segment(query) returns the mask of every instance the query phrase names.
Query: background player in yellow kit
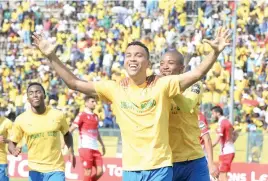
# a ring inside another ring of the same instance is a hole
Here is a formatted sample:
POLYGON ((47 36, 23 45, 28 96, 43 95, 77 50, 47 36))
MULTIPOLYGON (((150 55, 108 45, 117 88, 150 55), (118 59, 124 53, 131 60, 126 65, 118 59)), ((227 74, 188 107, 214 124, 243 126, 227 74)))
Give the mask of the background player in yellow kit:
POLYGON ((45 91, 41 84, 33 82, 35 83, 30 83, 27 89, 27 95, 31 108, 17 117, 12 130, 12 135, 9 144, 9 150, 15 157, 20 153, 16 150, 16 146, 22 139, 24 136, 28 150, 29 181, 65 181, 65 165, 62 153, 61 152, 61 144, 60 133, 64 134, 64 140, 70 152, 70 156, 73 166, 75 166, 75 157, 73 151, 73 142, 72 137, 68 130, 69 127, 62 112, 58 110, 45 106, 45 98, 46 96, 45 91))
POLYGON ((56 70, 57 74, 61 77, 69 88, 76 90, 89 95, 97 93, 102 99, 113 103, 115 114, 117 118, 117 122, 121 129, 123 149, 123 180, 130 181, 135 180, 171 181, 173 176, 172 163, 172 153, 169 144, 169 137, 167 133, 169 125, 169 113, 172 98, 179 94, 191 85, 201 79, 208 71, 216 60, 219 54, 226 47, 229 36, 228 32, 222 29, 216 37, 215 41, 209 41, 214 48, 206 60, 202 62, 195 71, 186 73, 179 76, 177 75, 169 76, 159 79, 153 87, 149 85, 146 80, 146 70, 150 65, 148 48, 143 44, 139 42, 133 42, 129 44, 125 53, 125 59, 124 66, 128 74, 130 81, 129 85, 125 87, 113 81, 101 81, 94 83, 91 81, 87 82, 79 79, 63 65, 55 53, 55 49, 56 45, 49 43, 43 35, 34 34, 34 43, 40 50, 51 62, 52 67, 56 70))
POLYGON ((10 134, 12 127, 12 121, 4 117, 0 116, 0 180, 3 181, 7 181, 9 180, 8 173, 8 163, 7 159, 6 144, 10 143, 9 142, 8 137, 10 134))

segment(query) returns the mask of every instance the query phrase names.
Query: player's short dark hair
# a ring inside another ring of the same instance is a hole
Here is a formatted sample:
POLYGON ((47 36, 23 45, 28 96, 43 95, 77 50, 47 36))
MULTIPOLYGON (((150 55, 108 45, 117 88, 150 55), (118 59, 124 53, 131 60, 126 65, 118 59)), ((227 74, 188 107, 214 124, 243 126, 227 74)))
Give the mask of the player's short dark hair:
POLYGON ((40 86, 45 96, 46 96, 46 93, 44 87, 42 86, 43 85, 37 82, 33 82, 29 83, 29 84, 27 88, 27 94, 30 87, 35 85, 40 86))
POLYGON ((145 49, 145 50, 147 54, 148 60, 150 56, 149 50, 146 46, 146 44, 145 46, 142 42, 138 41, 134 41, 130 43, 127 45, 127 48, 131 46, 139 46, 145 49))
POLYGON ((92 96, 87 96, 85 97, 85 101, 89 101, 87 100, 92 99, 96 100, 96 97, 91 95, 92 96))
POLYGON ((181 54, 183 53, 181 53, 175 49, 171 50, 167 50, 164 54, 163 57, 164 55, 170 53, 168 54, 172 54, 176 56, 176 60, 178 64, 183 65, 184 65, 184 56, 181 54))
POLYGON ((211 108, 211 111, 213 111, 217 113, 220 113, 220 115, 223 115, 223 109, 219 106, 215 106, 211 108))

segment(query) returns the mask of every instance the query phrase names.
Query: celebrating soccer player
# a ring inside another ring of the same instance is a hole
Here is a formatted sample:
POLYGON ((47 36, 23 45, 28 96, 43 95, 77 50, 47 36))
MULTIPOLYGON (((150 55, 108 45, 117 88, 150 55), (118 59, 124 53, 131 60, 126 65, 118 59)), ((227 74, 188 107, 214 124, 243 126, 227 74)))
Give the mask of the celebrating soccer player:
POLYGON ((72 162, 74 168, 75 164, 75 157, 73 153, 73 142, 72 137, 68 130, 69 129, 63 113, 58 110, 45 106, 46 93, 42 85, 38 83, 34 82, 29 84, 27 91, 27 95, 31 108, 17 117, 12 129, 12 133, 9 144, 9 150, 14 156, 18 156, 19 152, 18 148, 16 146, 24 137, 28 148, 28 151, 29 181, 65 181, 65 165, 62 153, 61 152, 61 144, 60 133, 64 134, 64 140, 70 152, 70 159, 72 162))
POLYGON ((12 121, 4 117, 0 116, 0 180, 3 181, 9 181, 8 172, 7 173, 8 164, 7 159, 6 144, 10 143, 9 142, 8 137, 10 134, 12 127, 12 121))
POLYGON ((235 155, 235 151, 234 142, 235 141, 234 134, 234 129, 230 121, 223 116, 223 111, 221 107, 217 106, 216 106, 211 109, 212 111, 212 119, 218 121, 218 128, 217 130, 218 136, 214 143, 213 142, 213 147, 217 145, 220 141, 220 152, 219 161, 220 165, 219 167, 220 173, 219 180, 222 181, 228 181, 227 173, 230 172, 231 168, 231 164, 233 160, 235 155))
POLYGON ((103 172, 103 162, 101 154, 98 150, 98 142, 96 141, 99 141, 102 147, 103 155, 105 154, 105 147, 102 140, 98 130, 98 126, 99 120, 97 115, 93 113, 94 110, 96 105, 96 101, 94 97, 92 96, 87 96, 85 99, 85 105, 86 107, 84 111, 78 114, 69 130, 70 130, 71 134, 77 127, 79 131, 79 153, 81 161, 85 171, 84 172, 84 180, 82 181, 96 181, 102 176, 103 172), (91 175, 92 170, 92 166, 96 166, 96 175, 92 176, 91 175))
POLYGON ((172 98, 179 94, 191 85, 201 79, 208 71, 216 60, 219 54, 226 47, 229 36, 227 31, 221 28, 214 41, 207 41, 213 48, 213 50, 205 61, 202 62, 198 68, 194 71, 179 75, 166 76, 158 80, 154 86, 147 85, 146 71, 150 64, 148 48, 143 44, 139 42, 133 42, 128 45, 125 54, 124 66, 128 74, 130 81, 127 87, 123 86, 113 81, 109 81, 105 80, 97 82, 87 82, 79 79, 69 70, 61 62, 55 53, 56 45, 51 44, 43 35, 33 34, 34 44, 51 62, 51 66, 55 69, 57 73, 64 81, 69 88, 79 91, 85 94, 90 95, 97 93, 99 97, 108 102, 113 103, 115 113, 121 132, 122 137, 123 169, 123 180, 130 181, 144 180, 161 181, 168 181, 172 180, 173 172, 172 167, 172 152, 169 145, 169 138, 168 134, 169 124, 169 113, 172 98))
MULTIPOLYGON (((170 113, 170 126, 169 130, 170 138, 170 145, 172 149, 173 157, 173 180, 176 181, 192 181, 190 180, 209 181, 209 171, 215 178, 218 174, 217 168, 213 162, 213 158, 212 151, 208 153, 208 163, 204 155, 204 154, 199 142, 200 142, 200 130, 199 128, 201 125, 203 130, 203 124, 198 124, 199 106, 201 101, 202 95, 202 83, 198 82, 186 90, 184 91, 182 95, 178 95, 173 98, 173 102, 170 113)), ((184 60, 183 55, 176 51, 170 51, 165 53, 160 63, 160 71, 163 76, 174 75, 183 73, 184 67, 184 60)), ((205 134, 201 135, 205 137, 205 134)))

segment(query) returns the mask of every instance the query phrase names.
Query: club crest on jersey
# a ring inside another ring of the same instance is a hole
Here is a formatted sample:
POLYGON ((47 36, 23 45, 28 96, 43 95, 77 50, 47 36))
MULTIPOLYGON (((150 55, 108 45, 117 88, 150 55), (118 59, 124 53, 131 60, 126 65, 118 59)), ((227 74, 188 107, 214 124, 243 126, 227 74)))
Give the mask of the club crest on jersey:
POLYGON ((87 162, 85 160, 83 163, 83 166, 87 167, 85 166, 87 166, 87 162))
POLYGON ((199 84, 194 84, 191 89, 191 91, 196 93, 199 94, 201 90, 201 88, 199 84))

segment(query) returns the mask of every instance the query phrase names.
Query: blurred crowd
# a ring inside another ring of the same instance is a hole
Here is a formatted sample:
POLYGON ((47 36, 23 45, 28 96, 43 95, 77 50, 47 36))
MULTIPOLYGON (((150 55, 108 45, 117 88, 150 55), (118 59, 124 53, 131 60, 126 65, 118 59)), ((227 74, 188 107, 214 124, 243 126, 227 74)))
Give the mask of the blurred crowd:
MULTIPOLYGON (((73 120, 77 113, 84 109, 84 95, 66 88, 63 82, 50 67, 46 59, 31 45, 32 41, 31 35, 35 31, 44 33, 51 42, 57 43, 56 51, 62 61, 71 69, 74 74, 82 79, 96 81, 103 79, 109 79, 118 81, 127 75, 123 69, 124 55, 128 42, 139 40, 149 47, 151 55, 152 67, 148 70, 148 74, 158 74, 159 61, 163 53, 168 49, 176 49, 184 55, 187 62, 187 71, 192 70, 202 62, 211 49, 208 45, 202 43, 202 39, 213 39, 216 28, 222 26, 232 29, 234 25, 233 17, 234 3, 229 1, 208 0, 204 1, 164 0, 107 1, 103 0, 57 2, 57 6, 50 6, 51 12, 46 11, 46 6, 40 5, 33 0, 29 1, 12 2, 12 4, 2 2, 0 8, 0 46, 2 57, 0 61, 0 115, 7 116, 14 120, 17 115, 29 108, 26 96, 26 89, 29 82, 37 81, 43 84, 47 92, 47 104, 62 110, 66 113, 69 123, 73 120)), ((268 122, 268 76, 268 2, 264 0, 241 0, 238 4, 237 11, 237 40, 235 60, 235 83, 234 98, 235 128, 245 132, 266 131, 268 122)), ((205 112, 211 123, 211 129, 215 124, 210 120, 209 109, 214 105, 222 105, 225 115, 229 115, 230 97, 230 82, 232 62, 232 46, 225 49, 203 81, 205 89, 201 107, 201 111, 205 112)), ((112 112, 112 106, 99 101, 95 111, 100 117, 100 127, 109 127, 116 128, 115 118, 112 112)))

